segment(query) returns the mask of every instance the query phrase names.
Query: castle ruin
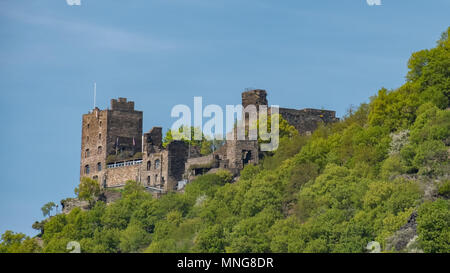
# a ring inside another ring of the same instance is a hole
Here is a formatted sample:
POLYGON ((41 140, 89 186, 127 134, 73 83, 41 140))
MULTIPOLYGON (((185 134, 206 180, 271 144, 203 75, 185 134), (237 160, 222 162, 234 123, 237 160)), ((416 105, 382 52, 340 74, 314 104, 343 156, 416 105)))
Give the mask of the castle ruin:
MULTIPOLYGON (((258 164, 261 153, 257 140, 226 140, 224 145, 209 155, 204 156, 200 154, 199 147, 189 145, 182 141, 173 141, 163 147, 162 127, 154 127, 147 133, 142 134, 143 112, 134 110, 134 103, 124 98, 112 99, 110 109, 102 110, 96 108, 87 114, 82 115, 82 128, 80 177, 89 177, 99 182, 102 188, 124 187, 126 180, 135 180, 157 195, 172 191, 180 190, 186 182, 192 180, 195 176, 220 169, 226 169, 237 176, 246 164, 258 164)), ((279 114, 301 134, 311 134, 317 127, 319 123, 329 123, 336 122, 335 111, 314 109, 297 109, 279 108, 279 114)), ((249 105, 268 105, 266 90, 257 89, 248 91, 242 93, 242 104, 244 108, 249 105)))

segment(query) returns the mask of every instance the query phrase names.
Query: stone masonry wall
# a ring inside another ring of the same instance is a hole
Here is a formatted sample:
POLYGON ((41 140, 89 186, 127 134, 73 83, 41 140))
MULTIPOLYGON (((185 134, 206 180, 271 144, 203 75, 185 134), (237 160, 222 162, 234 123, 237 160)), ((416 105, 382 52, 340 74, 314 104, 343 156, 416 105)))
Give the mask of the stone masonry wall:
POLYGON ((107 155, 114 154, 116 153, 116 144, 118 139, 119 146, 118 150, 122 149, 135 152, 140 152, 142 149, 142 132, 143 112, 134 110, 134 102, 127 102, 126 99, 119 99, 119 101, 113 100, 111 102, 111 110, 105 110, 108 112, 107 135, 107 155), (134 146, 133 143, 133 138, 134 140, 134 146))
POLYGON ((143 137, 144 145, 144 151, 148 153, 157 152, 161 151, 162 145, 162 127, 153 127, 149 132, 145 133, 143 137))
POLYGON ((148 186, 159 188, 163 188, 167 187, 168 171, 167 151, 163 150, 162 151, 153 153, 144 153, 143 159, 142 172, 142 184, 148 186))
POLYGON ((132 165, 130 166, 126 166, 114 168, 107 169, 105 173, 106 177, 106 181, 107 187, 116 187, 125 185, 125 182, 128 180, 140 181, 141 175, 141 170, 140 170, 142 165, 132 165))
POLYGON ((177 186, 178 181, 182 180, 185 168, 185 163, 188 157, 188 151, 189 147, 185 142, 181 141, 173 141, 167 145, 168 159, 168 177, 167 188, 170 192, 170 190, 174 190, 177 186))
POLYGON ((260 89, 256 89, 256 90, 247 91, 242 93, 242 104, 243 108, 244 108, 249 105, 268 105, 267 98, 267 92, 264 90, 260 89))
POLYGON ((83 115, 82 122, 82 134, 81 149, 80 172, 80 177, 100 178, 105 168, 106 148, 106 135, 107 111, 101 111, 97 108, 90 113, 83 115), (87 173, 87 166, 89 166, 89 173, 87 173), (97 170, 99 166, 101 170, 97 170))
POLYGON ((227 158, 229 162, 229 168, 234 171, 243 169, 244 165, 244 161, 247 154, 250 156, 247 159, 247 164, 251 163, 252 164, 257 164, 259 161, 259 146, 257 141, 247 140, 232 140, 226 142, 227 148, 227 158))
MULTIPOLYGON (((124 185, 127 180, 134 180, 144 185, 161 189, 166 192, 175 190, 179 180, 183 180, 189 173, 189 166, 207 164, 212 164, 212 168, 225 168, 237 175, 246 164, 257 164, 259 160, 259 145, 257 141, 247 140, 236 140, 226 141, 226 144, 209 156, 201 156, 199 147, 191 146, 182 141, 174 141, 168 144, 166 148, 162 148, 162 127, 154 127, 148 133, 142 134, 142 125, 143 111, 134 111, 134 102, 128 101, 124 97, 117 100, 111 100, 111 109, 101 111, 97 108, 83 116, 80 170, 80 177, 87 176, 98 180, 100 185, 108 187, 119 187, 124 185), (121 151, 142 152, 142 164, 108 168, 106 160, 109 155, 113 155, 121 151), (86 173, 86 166, 89 166, 89 173, 86 173), (119 144, 116 148, 117 140, 119 140, 119 144)), ((326 123, 338 121, 334 111, 314 109, 304 109, 300 110, 284 108, 280 108, 278 113, 302 134, 311 134, 321 122, 326 123)), ((249 105, 268 105, 267 91, 260 89, 242 92, 242 104, 244 108, 249 105)))
MULTIPOLYGON (((335 122, 338 120, 335 116, 335 111, 315 109, 310 109, 308 108, 299 110, 295 109, 283 108, 279 108, 279 113, 287 122, 293 126, 298 130, 300 134, 309 134, 313 132, 321 122, 326 123, 330 123, 335 122)), ((268 105, 267 96, 267 91, 260 89, 248 91, 242 93, 242 104, 244 108, 247 106, 252 104, 257 106, 262 105, 268 105)), ((247 127, 247 115, 246 118, 245 123, 247 127)))
POLYGON ((319 123, 330 123, 334 122, 338 120, 335 116, 335 111, 324 110, 314 109, 304 109, 300 110, 284 108, 279 108, 279 114, 291 125, 295 127, 300 134, 309 134, 313 132, 317 127, 319 123))

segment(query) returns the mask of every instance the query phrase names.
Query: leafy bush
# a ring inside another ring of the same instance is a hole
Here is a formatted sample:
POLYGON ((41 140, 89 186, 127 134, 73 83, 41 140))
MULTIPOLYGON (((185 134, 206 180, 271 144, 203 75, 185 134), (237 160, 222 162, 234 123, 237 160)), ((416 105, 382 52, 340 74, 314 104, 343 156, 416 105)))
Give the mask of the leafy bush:
POLYGON ((449 198, 450 196, 450 180, 445 180, 440 186, 439 184, 438 191, 439 195, 449 198))
POLYGON ((437 252, 442 253, 450 253, 450 201, 448 200, 439 199, 434 202, 426 202, 419 208, 417 221, 418 225, 418 232, 421 246, 425 252, 429 252, 433 253, 437 252))

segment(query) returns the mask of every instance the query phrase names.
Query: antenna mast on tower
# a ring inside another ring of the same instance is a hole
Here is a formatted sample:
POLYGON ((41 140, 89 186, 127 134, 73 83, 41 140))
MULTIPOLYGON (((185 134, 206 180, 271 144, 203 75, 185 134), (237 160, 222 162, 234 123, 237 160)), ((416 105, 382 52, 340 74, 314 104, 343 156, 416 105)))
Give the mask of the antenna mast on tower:
POLYGON ((94 107, 93 107, 95 110, 96 106, 96 82, 94 82, 94 107))

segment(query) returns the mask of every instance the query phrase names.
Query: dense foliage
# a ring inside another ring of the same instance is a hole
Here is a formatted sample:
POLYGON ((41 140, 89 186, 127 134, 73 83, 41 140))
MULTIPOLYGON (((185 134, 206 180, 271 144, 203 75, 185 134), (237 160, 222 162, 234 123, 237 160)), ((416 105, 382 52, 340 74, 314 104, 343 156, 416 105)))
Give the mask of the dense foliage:
MULTIPOLYGON (((289 134, 282 137, 278 151, 269 155, 257 166, 246 166, 237 182, 231 183, 232 177, 226 171, 204 175, 187 185, 184 194, 172 193, 155 200, 136 183, 129 181, 123 191, 121 199, 108 206, 98 200, 87 212, 76 208, 69 213, 52 216, 43 225, 42 248, 29 238, 9 231, 2 235, 1 252, 65 252, 68 241, 79 241, 83 252, 364 252, 368 242, 379 241, 384 251, 394 251, 387 248, 387 242, 408 220, 413 213, 417 213, 417 231, 419 248, 425 252, 450 252, 450 191, 449 172, 450 119, 449 102, 450 78, 450 53, 449 28, 435 48, 414 53, 409 62, 409 71, 406 84, 395 90, 381 89, 368 104, 362 104, 356 109, 351 109, 342 121, 330 126, 321 126, 311 137, 289 134)), ((81 190, 89 201, 96 191, 86 184, 81 190)))

